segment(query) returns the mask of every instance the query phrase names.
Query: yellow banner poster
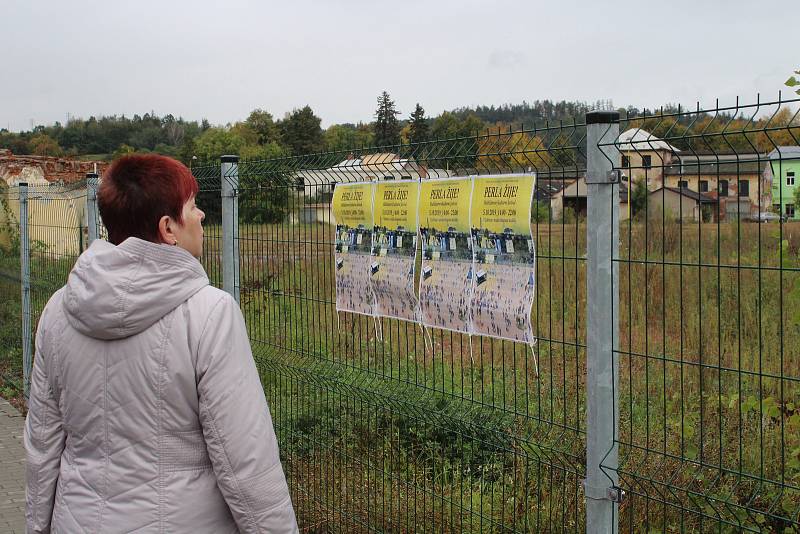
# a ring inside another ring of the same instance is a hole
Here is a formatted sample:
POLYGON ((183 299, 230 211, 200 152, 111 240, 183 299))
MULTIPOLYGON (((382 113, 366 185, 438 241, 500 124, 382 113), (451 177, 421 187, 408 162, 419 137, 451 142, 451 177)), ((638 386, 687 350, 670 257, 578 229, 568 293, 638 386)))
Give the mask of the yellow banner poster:
POLYGON ((467 178, 422 180, 420 188, 419 213, 420 234, 422 241, 422 256, 419 297, 421 318, 424 325, 461 332, 469 333, 471 292, 472 252, 469 244, 470 230, 470 206, 472 191, 472 180, 467 178))
POLYGON ((375 315, 375 301, 369 278, 374 220, 373 215, 373 202, 374 184, 369 182, 341 183, 335 185, 332 202, 332 210, 336 224, 335 255, 336 307, 337 311, 346 311, 368 315, 375 315))
POLYGON ((374 212, 375 218, 370 269, 371 280, 376 302, 376 313, 383 316, 416 322, 418 305, 414 285, 415 275, 414 271, 417 248, 419 181, 384 181, 375 184, 374 212))
POLYGON ((530 225, 535 175, 514 175, 475 177, 471 207, 472 241, 474 258, 473 297, 471 309, 472 333, 523 342, 530 343, 534 340, 530 318, 535 288, 535 248, 530 225))

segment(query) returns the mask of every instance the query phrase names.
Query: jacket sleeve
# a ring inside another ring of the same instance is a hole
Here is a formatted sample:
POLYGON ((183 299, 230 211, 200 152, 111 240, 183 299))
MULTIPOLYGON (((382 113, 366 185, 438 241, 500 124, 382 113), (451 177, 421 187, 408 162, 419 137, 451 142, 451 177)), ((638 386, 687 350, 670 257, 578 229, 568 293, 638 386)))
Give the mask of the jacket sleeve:
POLYGON ((49 533, 60 469, 61 456, 64 449, 65 437, 59 405, 48 377, 48 359, 46 343, 43 336, 46 311, 42 316, 36 338, 36 350, 31 381, 30 396, 23 437, 26 451, 26 519, 28 532, 39 533, 49 533))
POLYGON ((277 442, 265 396, 254 362, 242 314, 233 298, 226 294, 215 306, 208 319, 199 342, 197 357, 197 372, 200 419, 208 451, 219 487, 241 532, 250 533, 282 533, 297 532, 297 525, 285 477, 279 458, 277 442))

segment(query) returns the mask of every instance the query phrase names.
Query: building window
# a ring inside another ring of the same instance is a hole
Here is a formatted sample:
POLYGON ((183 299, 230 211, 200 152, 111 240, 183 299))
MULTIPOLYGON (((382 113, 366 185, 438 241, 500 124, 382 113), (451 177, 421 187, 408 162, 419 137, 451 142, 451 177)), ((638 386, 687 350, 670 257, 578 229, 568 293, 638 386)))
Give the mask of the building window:
POLYGON ((706 180, 700 180, 699 183, 699 191, 703 193, 708 192, 708 181, 706 180))
POLYGON ((650 155, 644 155, 646 156, 642 156, 642 166, 647 169, 651 168, 652 166, 652 160, 650 155))
POLYGON ((789 186, 794 186, 795 184, 795 175, 794 171, 788 171, 786 175, 786 185, 789 186))
POLYGON ((789 218, 793 219, 795 216, 795 208, 794 204, 786 204, 785 215, 789 218))
POLYGON ((727 197, 729 193, 729 185, 728 180, 720 180, 718 184, 718 195, 721 197, 727 197))
POLYGON ((689 188, 688 183, 688 181, 683 180, 679 180, 678 183, 678 187, 681 189, 687 189, 689 188))
POLYGON ((749 195, 749 180, 739 180, 738 183, 738 196, 741 197, 748 197, 749 195))
POLYGON ((625 168, 630 168, 630 160, 629 156, 625 155, 623 155, 622 158, 622 167, 625 168))

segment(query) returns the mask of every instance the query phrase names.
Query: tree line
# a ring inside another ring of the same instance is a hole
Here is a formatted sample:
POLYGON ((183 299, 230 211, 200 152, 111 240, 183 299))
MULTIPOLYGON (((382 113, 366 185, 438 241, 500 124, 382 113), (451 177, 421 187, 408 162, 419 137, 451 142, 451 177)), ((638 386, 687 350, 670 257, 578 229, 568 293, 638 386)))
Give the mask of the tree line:
MULTIPOLYGON (((131 152, 153 152, 175 157, 185 162, 214 160, 224 153, 235 153, 246 159, 261 159, 326 151, 341 151, 370 146, 416 145, 435 139, 470 138, 481 137, 477 141, 464 143, 463 148, 449 153, 487 154, 483 163, 501 163, 494 154, 515 146, 510 157, 523 163, 566 166, 575 164, 575 156, 559 148, 569 146, 582 132, 568 129, 560 133, 559 128, 581 118, 593 106, 580 102, 539 100, 529 103, 459 108, 429 118, 419 102, 405 118, 385 90, 378 98, 373 122, 334 124, 323 130, 320 117, 307 105, 277 119, 264 109, 254 109, 245 120, 221 126, 213 126, 205 119, 198 121, 152 113, 69 120, 66 124, 40 125, 31 130, 17 133, 0 130, 0 146, 18 154, 83 157, 110 159, 131 152), (546 127, 537 134, 519 133, 520 126, 530 126, 546 127)), ((668 140, 679 149, 703 152, 768 152, 776 144, 797 144, 800 117, 785 107, 773 115, 756 120, 725 113, 687 113, 676 106, 666 105, 653 112, 631 108, 620 109, 624 116, 639 117, 625 123, 622 127, 639 127, 668 140)))
POLYGON ((172 156, 186 162, 212 160, 225 153, 235 153, 247 159, 255 159, 304 154, 323 151, 341 151, 358 147, 391 145, 428 140, 431 136, 446 137, 461 134, 472 134, 487 125, 472 115, 444 113, 436 118, 429 118, 419 103, 407 119, 397 117, 400 113, 388 93, 384 92, 379 98, 374 122, 334 124, 325 129, 321 128, 321 118, 308 106, 296 109, 279 120, 263 109, 254 109, 245 120, 221 126, 211 125, 208 120, 189 120, 171 115, 160 116, 154 113, 133 116, 117 115, 69 120, 66 124, 39 125, 29 131, 11 132, 5 129, 0 130, 0 148, 10 149, 13 153, 49 156, 89 157, 109 160, 126 153, 151 152, 172 156))

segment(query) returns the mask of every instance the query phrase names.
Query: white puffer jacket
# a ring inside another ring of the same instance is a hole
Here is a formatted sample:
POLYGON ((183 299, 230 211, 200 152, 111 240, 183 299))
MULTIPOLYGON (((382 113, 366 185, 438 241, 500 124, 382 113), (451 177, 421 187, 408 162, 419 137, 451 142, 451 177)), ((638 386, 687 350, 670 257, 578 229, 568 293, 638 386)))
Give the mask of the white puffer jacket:
POLYGON ((27 522, 29 532, 166 532, 170 533, 297 532, 297 527, 268 407, 254 363, 242 315, 234 299, 210 285, 201 264, 183 249, 130 238, 118 246, 98 240, 80 257, 65 286, 52 296, 39 321, 30 401, 24 436, 27 453, 27 522))

